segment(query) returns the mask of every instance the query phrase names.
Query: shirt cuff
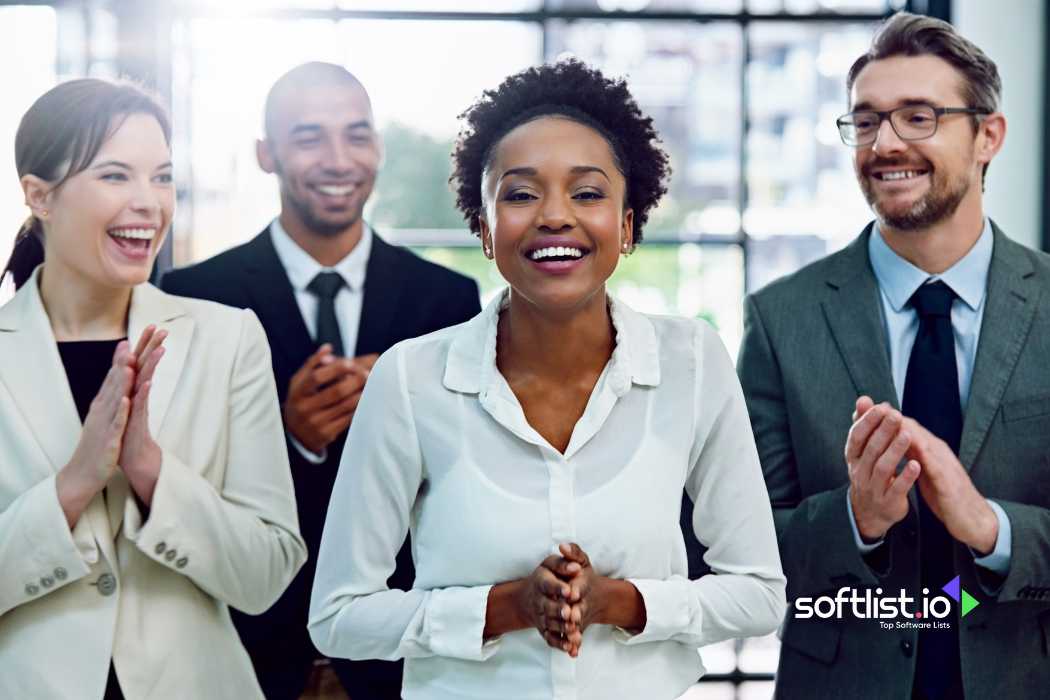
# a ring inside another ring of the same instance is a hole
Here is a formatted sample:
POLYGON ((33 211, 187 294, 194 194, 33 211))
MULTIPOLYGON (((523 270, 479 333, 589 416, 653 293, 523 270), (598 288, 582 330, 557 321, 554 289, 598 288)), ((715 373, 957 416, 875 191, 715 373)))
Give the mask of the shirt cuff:
POLYGON ((499 646, 500 638, 483 641, 488 599, 491 585, 467 587, 453 587, 431 591, 426 620, 426 634, 430 649, 439 656, 477 661, 483 661, 495 654, 499 646))
POLYGON ((865 543, 862 538, 857 527, 855 517, 852 508, 849 489, 847 489, 846 496, 848 515, 848 519, 850 523, 854 537, 856 545, 861 554, 867 554, 875 550, 884 542, 884 538, 880 538, 877 542, 871 543, 865 543))
POLYGON ((701 607, 690 604, 693 599, 692 582, 687 579, 653 580, 627 578, 638 591, 645 605, 646 620, 645 626, 639 633, 615 626, 613 635, 614 639, 626 645, 669 640, 680 634, 698 634, 701 628, 702 612, 701 607))
POLYGON ((327 459, 327 449, 323 447, 320 453, 315 453, 304 446, 293 436, 291 432, 287 432, 288 439, 301 456, 310 463, 315 464, 323 464, 327 459))
POLYGON ((999 525, 997 537, 993 551, 985 556, 981 556, 971 548, 970 550, 974 557, 975 564, 1004 577, 1009 573, 1012 552, 1011 539, 1011 523, 1006 513, 999 504, 991 500, 985 499, 995 513, 999 525))

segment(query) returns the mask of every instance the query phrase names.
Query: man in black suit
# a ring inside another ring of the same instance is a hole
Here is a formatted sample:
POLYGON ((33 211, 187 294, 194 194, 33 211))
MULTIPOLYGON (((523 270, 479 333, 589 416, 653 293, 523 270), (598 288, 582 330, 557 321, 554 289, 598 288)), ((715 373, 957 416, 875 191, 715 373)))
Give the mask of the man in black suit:
MULTIPOLYGON (((266 696, 272 700, 297 699, 306 688, 325 697, 344 697, 331 671, 355 700, 387 700, 400 697, 401 662, 325 660, 313 646, 306 627, 314 569, 330 495, 347 432, 375 357, 397 342, 462 322, 480 312, 478 287, 474 281, 426 261, 379 238, 361 218, 382 158, 368 94, 360 83, 341 66, 309 62, 291 70, 275 83, 266 101, 265 138, 256 143, 259 165, 280 181, 281 213, 266 229, 250 241, 203 262, 165 275, 161 286, 170 293, 209 299, 255 311, 268 334, 284 420, 302 533, 309 547, 309 561, 272 609, 258 617, 232 613, 266 696)), ((414 576, 407 542, 389 584, 394 587, 410 589, 414 576)))

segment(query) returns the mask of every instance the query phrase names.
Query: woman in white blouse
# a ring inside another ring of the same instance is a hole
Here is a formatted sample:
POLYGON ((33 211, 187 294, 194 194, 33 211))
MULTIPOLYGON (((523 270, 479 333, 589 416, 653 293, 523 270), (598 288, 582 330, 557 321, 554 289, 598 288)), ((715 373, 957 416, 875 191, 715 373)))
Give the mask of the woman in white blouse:
POLYGON ((640 315, 607 295, 605 285, 620 259, 638 244, 647 215, 665 191, 668 159, 625 85, 572 60, 515 74, 469 109, 454 157, 458 204, 511 288, 466 324, 396 345, 377 362, 356 415, 330 503, 311 603, 310 632, 319 650, 332 657, 406 659, 403 696, 410 700, 437 698, 671 699, 680 696, 704 671, 697 648, 726 639, 767 634, 776 628, 785 610, 785 587, 768 499, 743 398, 732 364, 716 333, 701 321, 640 315), (714 574, 690 581, 679 517, 683 487, 695 503, 693 527, 714 574), (417 578, 410 592, 386 588, 396 553, 410 529, 417 578))

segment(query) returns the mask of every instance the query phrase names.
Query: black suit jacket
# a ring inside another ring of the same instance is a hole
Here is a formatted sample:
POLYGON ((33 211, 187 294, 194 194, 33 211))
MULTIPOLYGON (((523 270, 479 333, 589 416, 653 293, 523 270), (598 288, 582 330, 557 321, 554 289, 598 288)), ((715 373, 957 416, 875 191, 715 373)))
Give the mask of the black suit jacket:
MULTIPOLYGON (((311 464, 288 442, 288 449, 298 508, 301 533, 308 546, 309 560, 273 608, 258 617, 233 611, 233 617, 268 699, 298 698, 313 660, 320 656, 309 638, 306 626, 312 582, 329 499, 345 441, 345 433, 329 446, 325 464, 311 464)), ((290 282, 274 248, 268 227, 252 240, 198 264, 166 273, 160 284, 168 293, 211 300, 232 306, 252 309, 261 321, 271 345, 273 369, 281 403, 285 401, 291 377, 317 347, 307 330, 290 282)), ((365 285, 355 355, 384 352, 395 343, 466 321, 480 311, 478 286, 473 280, 427 261, 374 235, 366 270, 365 285)), ((399 698, 401 662, 334 660, 336 669, 354 700, 399 698)), ((415 577, 407 541, 398 556, 398 565, 389 582, 392 587, 409 589, 415 577)))

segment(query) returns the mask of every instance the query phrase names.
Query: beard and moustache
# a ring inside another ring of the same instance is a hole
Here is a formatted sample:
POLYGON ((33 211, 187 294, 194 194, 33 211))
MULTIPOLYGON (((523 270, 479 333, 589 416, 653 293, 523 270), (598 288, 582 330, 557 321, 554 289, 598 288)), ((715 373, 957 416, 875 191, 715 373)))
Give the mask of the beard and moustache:
POLYGON ((903 231, 919 230, 927 228, 953 215, 969 191, 970 183, 965 176, 953 178, 947 174, 942 175, 929 163, 919 164, 911 164, 903 160, 878 158, 864 165, 859 180, 865 198, 876 214, 881 224, 890 228, 903 231), (915 168, 926 170, 931 181, 928 191, 917 201, 905 210, 890 210, 880 202, 871 182, 871 170, 881 167, 905 167, 910 165, 915 168))
POLYGON ((363 213, 363 206, 352 210, 337 220, 327 220, 321 217, 310 203, 296 196, 289 187, 285 187, 285 175, 280 163, 275 162, 275 173, 280 179, 283 198, 289 203, 305 226, 313 233, 326 238, 333 238, 343 233, 360 219, 363 213))

